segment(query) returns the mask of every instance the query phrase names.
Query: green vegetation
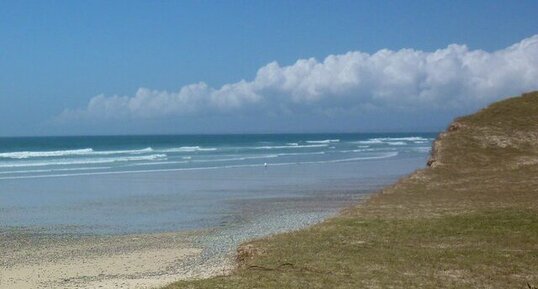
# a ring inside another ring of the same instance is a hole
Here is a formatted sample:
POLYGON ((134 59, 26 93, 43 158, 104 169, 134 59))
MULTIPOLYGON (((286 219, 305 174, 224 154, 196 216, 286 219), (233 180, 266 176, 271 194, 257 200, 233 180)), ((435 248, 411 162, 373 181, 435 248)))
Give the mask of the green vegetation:
POLYGON ((348 209, 339 216, 304 230, 277 235, 243 245, 238 254, 239 266, 232 274, 203 280, 179 282, 169 285, 166 289, 183 288, 533 288, 538 285, 538 91, 496 103, 473 115, 457 119, 436 141, 429 168, 421 170, 376 194, 359 206, 348 209))

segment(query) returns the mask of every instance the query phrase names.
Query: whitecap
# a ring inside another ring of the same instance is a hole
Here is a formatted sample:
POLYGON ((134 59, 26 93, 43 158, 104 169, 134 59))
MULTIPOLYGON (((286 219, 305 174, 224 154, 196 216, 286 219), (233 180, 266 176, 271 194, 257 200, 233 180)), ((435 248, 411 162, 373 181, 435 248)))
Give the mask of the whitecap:
POLYGON ((392 142, 388 142, 386 143, 390 145, 397 146, 406 145, 408 143, 401 141, 390 141, 392 142))
POLYGON ((48 151, 28 151, 8 152, 0 153, 0 157, 2 158, 23 159, 35 157, 55 157, 59 156, 80 155, 85 155, 93 153, 93 149, 89 148, 83 149, 68 150, 48 151))
POLYGON ((327 139, 325 140, 314 140, 306 141, 306 143, 313 144, 322 144, 337 143, 341 141, 338 139, 327 139))
POLYGON ((378 139, 368 139, 370 140, 359 141, 353 142, 351 143, 362 144, 380 144, 384 142, 378 139))
POLYGON ((102 170, 109 169, 112 167, 79 167, 75 168, 66 168, 46 169, 42 169, 24 170, 20 170, 4 171, 0 172, 0 174, 17 174, 38 173, 52 172, 61 171, 71 171, 92 170, 102 170))
POLYGON ((131 150, 120 150, 100 151, 96 151, 91 148, 68 150, 46 151, 28 151, 8 152, 0 153, 0 158, 22 159, 33 158, 56 157, 79 156, 103 155, 124 154, 141 154, 153 152, 153 148, 149 147, 148 148, 131 150))
POLYGON ((206 148, 198 146, 183 146, 181 147, 173 148, 161 149, 157 151, 160 152, 183 152, 187 152, 206 151, 215 151, 218 149, 216 148, 206 148))
POLYGON ((100 158, 69 159, 61 159, 54 161, 26 162, 10 162, 0 163, 0 167, 4 168, 17 167, 33 167, 46 166, 69 165, 92 164, 114 163, 119 162, 138 161, 145 160, 149 160, 166 159, 167 155, 165 154, 152 154, 152 155, 124 157, 100 158))
POLYGON ((289 145, 283 146, 266 146, 252 147, 252 149, 258 149, 256 150, 265 149, 287 149, 306 148, 327 147, 329 145, 325 144, 312 144, 308 145, 297 145, 287 146, 289 145))
POLYGON ((378 140, 383 142, 390 141, 426 141, 429 139, 427 138, 426 138, 418 136, 413 136, 411 137, 390 137, 374 138, 370 139, 373 140, 378 140))

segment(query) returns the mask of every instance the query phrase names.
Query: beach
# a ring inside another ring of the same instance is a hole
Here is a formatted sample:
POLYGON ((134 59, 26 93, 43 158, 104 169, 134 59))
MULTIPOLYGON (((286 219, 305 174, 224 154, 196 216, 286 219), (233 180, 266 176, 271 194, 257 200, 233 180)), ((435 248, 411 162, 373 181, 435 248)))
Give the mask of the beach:
MULTIPOLYGON (((319 195, 309 200, 294 200, 290 198, 283 198, 276 200, 259 200, 243 207, 242 220, 228 221, 220 226, 207 229, 162 233, 90 234, 75 233, 77 229, 71 228, 70 233, 59 234, 56 227, 54 231, 17 228, 1 231, 2 269, 0 273, 0 288, 157 288, 179 280, 198 279, 227 274, 235 268, 235 254, 239 245, 250 240, 301 229, 320 222, 336 214, 342 208, 361 200, 355 197, 352 202, 348 197, 335 203, 336 195, 328 196, 319 195)), ((358 195, 366 198, 369 189, 358 195)))
POLYGON ((180 280, 198 279, 227 274, 235 267, 235 250, 242 243, 252 239, 303 228, 318 223, 331 215, 328 214, 306 214, 264 215, 264 218, 241 225, 232 225, 222 229, 216 229, 170 233, 127 234, 123 235, 92 235, 66 234, 62 235, 33 232, 26 232, 20 229, 2 232, 2 270, 0 274, 0 288, 156 288, 180 280))
POLYGON ((235 266, 235 253, 240 245, 251 240, 302 229, 321 222, 338 214, 341 210, 365 199, 373 192, 424 165, 427 155, 425 148, 433 139, 431 134, 357 135, 303 135, 259 136, 211 137, 194 138, 168 137, 138 139, 139 145, 130 138, 46 140, 53 144, 46 148, 16 147, 33 141, 5 140, 0 165, 1 170, 0 216, 1 288, 146 288, 155 288, 180 280, 205 278, 229 273, 235 266), (79 143, 77 147, 64 148, 65 143, 79 143))
POLYGON ((151 288, 171 282, 181 278, 205 277, 215 274, 218 266, 201 267, 197 270, 183 264, 200 254, 200 249, 195 247, 189 242, 184 234, 158 234, 96 237, 92 236, 76 236, 68 235, 64 236, 19 232, 2 232, 2 269, 0 273, 0 288, 151 288))

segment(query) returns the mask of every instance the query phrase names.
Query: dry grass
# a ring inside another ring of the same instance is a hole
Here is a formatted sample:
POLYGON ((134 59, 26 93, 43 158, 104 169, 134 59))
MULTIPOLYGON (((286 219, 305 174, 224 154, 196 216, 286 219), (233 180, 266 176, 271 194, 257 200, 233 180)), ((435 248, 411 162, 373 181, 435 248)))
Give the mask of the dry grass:
POLYGON ((420 171, 375 195, 365 203, 347 210, 339 216, 307 229, 251 242, 248 249, 244 249, 237 269, 231 275, 172 284, 166 289, 181 288, 530 288, 538 285, 538 91, 497 103, 473 115, 457 119, 446 133, 441 134, 436 142, 429 168, 420 171))

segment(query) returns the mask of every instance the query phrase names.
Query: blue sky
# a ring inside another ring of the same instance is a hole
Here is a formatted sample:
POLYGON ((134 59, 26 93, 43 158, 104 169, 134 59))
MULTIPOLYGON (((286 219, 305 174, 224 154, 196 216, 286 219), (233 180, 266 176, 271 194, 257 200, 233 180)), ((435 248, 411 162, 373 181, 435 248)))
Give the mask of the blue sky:
POLYGON ((535 65, 538 53, 538 32, 537 1, 162 1, 2 1, 0 8, 0 135, 127 134, 356 131, 433 131, 443 129, 454 116, 472 111, 492 101, 530 89, 538 89, 535 65))

